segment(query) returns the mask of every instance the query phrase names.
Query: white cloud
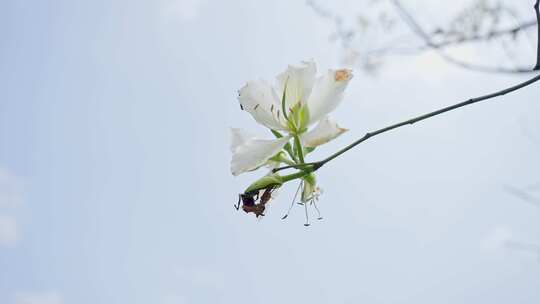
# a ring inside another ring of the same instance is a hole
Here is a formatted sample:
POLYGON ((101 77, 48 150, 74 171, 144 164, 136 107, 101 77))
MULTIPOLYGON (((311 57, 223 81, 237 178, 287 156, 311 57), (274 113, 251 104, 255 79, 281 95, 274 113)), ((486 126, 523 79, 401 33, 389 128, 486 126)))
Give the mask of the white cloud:
POLYGON ((63 304, 63 298, 59 293, 55 292, 42 292, 38 293, 21 293, 15 296, 15 304, 63 304))
POLYGON ((17 177, 7 170, 0 167, 0 207, 11 207, 16 206, 21 204, 22 200, 23 187, 21 179, 17 177))
POLYGON ((18 206, 22 203, 22 183, 21 179, 17 177, 9 171, 0 167, 0 247, 13 247, 18 240, 20 235, 17 220, 14 216, 9 215, 5 215, 6 209, 12 209, 18 206))
POLYGON ((221 272, 212 269, 204 266, 200 267, 185 267, 182 265, 177 268, 175 272, 178 279, 185 284, 200 285, 212 290, 219 290, 226 285, 226 279, 221 272))
POLYGON ((184 296, 183 296, 179 294, 168 294, 170 295, 166 295, 161 303, 164 304, 181 304, 188 303, 184 296))
POLYGON ((168 0, 163 6, 161 12, 163 17, 167 19, 178 19, 184 22, 191 21, 197 19, 203 7, 207 0, 168 0))
POLYGON ((490 234, 485 237, 482 243, 484 249, 491 250, 499 250, 506 246, 508 242, 512 239, 513 235, 512 231, 508 227, 503 226, 493 229, 490 234))
POLYGON ((10 216, 0 215, 0 246, 13 247, 19 238, 19 234, 17 222, 15 218, 10 216))

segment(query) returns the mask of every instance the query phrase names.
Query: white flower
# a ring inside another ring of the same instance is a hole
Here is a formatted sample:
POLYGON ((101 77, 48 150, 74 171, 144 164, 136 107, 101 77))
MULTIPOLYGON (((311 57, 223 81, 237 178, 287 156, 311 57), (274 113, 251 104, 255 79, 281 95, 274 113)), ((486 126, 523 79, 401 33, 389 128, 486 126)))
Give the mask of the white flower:
POLYGON ((269 140, 259 139, 245 131, 240 129, 232 128, 231 131, 231 145, 230 149, 233 154, 231 162, 231 171, 234 176, 244 172, 253 170, 267 163, 268 159, 280 152, 283 147, 291 137, 287 136, 279 139, 269 140))
POLYGON ((316 64, 312 61, 306 61, 297 66, 289 66, 286 71, 278 75, 274 86, 263 80, 250 81, 240 89, 238 98, 242 109, 250 113, 257 122, 270 129, 287 133, 283 138, 268 140, 258 139, 238 129, 233 129, 231 151, 233 155, 231 163, 231 171, 233 175, 253 170, 267 163, 269 159, 281 151, 293 135, 298 135, 304 146, 313 148, 328 142, 342 134, 347 130, 340 127, 326 116, 338 106, 343 97, 343 93, 352 76, 351 71, 346 69, 336 70, 330 70, 321 76, 316 77, 316 64), (318 123, 312 130, 308 131, 308 128, 318 123))
POLYGON ((327 117, 326 117, 318 123, 312 130, 305 133, 301 138, 302 142, 305 147, 313 148, 326 143, 334 139, 348 130, 340 127, 334 122, 327 117))

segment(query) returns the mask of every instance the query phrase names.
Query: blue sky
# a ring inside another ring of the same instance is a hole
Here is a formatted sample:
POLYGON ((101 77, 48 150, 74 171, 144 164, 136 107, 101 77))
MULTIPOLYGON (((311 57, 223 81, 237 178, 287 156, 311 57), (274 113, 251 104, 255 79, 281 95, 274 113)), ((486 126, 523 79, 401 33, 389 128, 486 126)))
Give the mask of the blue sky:
MULTIPOLYGON (((537 144, 526 133, 537 137, 540 87, 533 86, 511 95, 380 136, 321 169, 318 177, 324 192, 319 205, 325 219, 305 229, 301 210, 295 208, 287 221, 280 220, 295 190, 293 184, 281 190, 265 218, 258 221, 232 208, 237 196, 261 172, 233 178, 229 170, 229 127, 242 127, 265 136, 270 134, 239 109, 236 92, 248 79, 273 77, 291 63, 313 58, 323 70, 340 66, 340 48, 327 40, 331 26, 313 13, 302 1, 214 1, 206 0, 112 1, 4 1, 0 6, 0 303, 17 304, 102 303, 270 303, 280 302, 343 303, 538 303, 539 257, 499 246, 504 239, 540 244, 540 209, 505 192, 504 185, 520 187, 540 182, 537 144)), ((332 116, 351 131, 315 152, 312 159, 322 157, 372 130, 419 113, 518 83, 528 76, 506 76, 471 73, 447 66, 431 53, 415 58, 393 58, 376 78, 356 71, 342 105, 332 116)), ((473 59, 481 55, 458 49, 473 59)))

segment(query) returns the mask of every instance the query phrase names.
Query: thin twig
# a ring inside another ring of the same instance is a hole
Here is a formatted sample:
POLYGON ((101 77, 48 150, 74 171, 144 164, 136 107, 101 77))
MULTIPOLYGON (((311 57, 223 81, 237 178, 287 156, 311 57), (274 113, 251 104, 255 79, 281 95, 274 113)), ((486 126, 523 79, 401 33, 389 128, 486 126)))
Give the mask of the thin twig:
POLYGON ((298 169, 311 167, 313 171, 317 170, 325 164, 358 145, 359 144, 375 136, 404 126, 413 124, 444 113, 466 106, 513 92, 530 85, 540 80, 540 74, 526 81, 505 89, 493 93, 470 99, 426 114, 421 115, 411 119, 388 126, 378 130, 366 133, 363 137, 352 143, 339 151, 320 161, 302 164, 286 166, 273 169, 273 172, 277 172, 285 169, 294 168, 298 169))
POLYGON ((524 201, 529 203, 537 207, 540 207, 540 199, 539 199, 528 192, 514 187, 513 186, 505 185, 504 188, 507 192, 519 198, 524 201))
POLYGON ((465 69, 472 70, 480 72, 492 73, 509 74, 515 74, 534 73, 535 71, 529 68, 522 68, 524 67, 514 68, 494 67, 482 65, 475 64, 459 60, 441 51, 440 50, 439 54, 443 59, 449 63, 454 65, 465 69))
POLYGON ((518 241, 514 241, 510 240, 510 241, 505 242, 505 246, 510 249, 524 251, 538 255, 540 255, 540 246, 536 244, 520 242, 518 241))
POLYGON ((534 6, 535 11, 536 13, 537 25, 538 29, 537 44, 537 61, 534 70, 540 70, 540 7, 539 9, 540 4, 540 0, 537 0, 534 6))
MULTIPOLYGON (((463 37, 446 39, 436 42, 431 39, 431 45, 421 45, 416 47, 404 48, 393 47, 394 43, 389 43, 387 47, 383 47, 368 51, 366 55, 378 56, 376 55, 396 54, 400 55, 403 54, 407 55, 416 54, 435 48, 440 49, 457 46, 465 44, 492 40, 501 37, 509 35, 514 35, 531 27, 536 26, 537 23, 536 18, 522 23, 516 26, 511 27, 499 30, 494 30, 484 34, 475 34, 463 37)), ((432 33, 431 37, 433 37, 432 33)))
POLYGON ((459 67, 482 72, 497 73, 508 73, 512 74, 519 73, 530 73, 534 71, 529 68, 519 68, 511 69, 499 67, 491 67, 469 63, 455 58, 449 55, 442 50, 439 45, 433 42, 431 37, 420 25, 415 19, 401 4, 398 0, 392 0, 391 2, 393 3, 402 19, 412 31, 424 41, 426 45, 434 50, 446 61, 459 67))
MULTIPOLYGON (((445 61, 461 68, 482 72, 490 73, 517 74, 530 73, 534 70, 540 69, 540 51, 538 54, 537 66, 533 69, 526 67, 509 68, 480 65, 460 60, 445 53, 444 49, 450 47, 470 43, 486 41, 510 35, 514 36, 536 25, 540 22, 535 19, 522 22, 515 26, 491 31, 487 33, 483 34, 474 33, 465 37, 449 38, 439 42, 434 41, 434 34, 428 34, 404 8, 399 2, 391 0, 396 7, 401 17, 413 31, 417 35, 421 37, 425 44, 417 47, 407 48, 398 48, 394 47, 394 43, 390 43, 389 46, 366 51, 364 55, 370 57, 389 55, 413 55, 424 51, 433 49, 437 51, 445 61)), ((345 47, 349 45, 348 36, 349 31, 341 29, 340 16, 320 6, 313 0, 308 0, 306 3, 314 12, 322 18, 331 20, 335 23, 337 36, 345 47)))
MULTIPOLYGON (((388 46, 370 50, 363 53, 368 57, 381 57, 389 55, 399 55, 408 56, 417 55, 428 50, 432 50, 433 48, 441 50, 446 48, 453 47, 465 44, 491 40, 500 37, 508 35, 515 35, 519 32, 527 29, 531 27, 536 26, 537 22, 535 19, 520 24, 516 26, 500 30, 495 30, 485 34, 476 34, 464 37, 448 39, 437 42, 431 40, 431 45, 426 44, 414 47, 396 47, 394 42, 389 43, 388 46)), ((444 53, 440 54, 447 61, 462 68, 484 72, 509 74, 524 73, 529 73, 534 72, 534 70, 519 67, 513 68, 493 67, 478 65, 457 60, 456 58, 448 56, 444 53)))
POLYGON ((485 34, 474 34, 466 37, 462 37, 453 39, 449 39, 434 43, 437 48, 442 48, 450 46, 454 46, 462 44, 489 40, 508 35, 515 35, 519 32, 527 29, 531 27, 536 26, 537 22, 536 20, 531 20, 522 23, 516 26, 504 29, 491 31, 485 34))

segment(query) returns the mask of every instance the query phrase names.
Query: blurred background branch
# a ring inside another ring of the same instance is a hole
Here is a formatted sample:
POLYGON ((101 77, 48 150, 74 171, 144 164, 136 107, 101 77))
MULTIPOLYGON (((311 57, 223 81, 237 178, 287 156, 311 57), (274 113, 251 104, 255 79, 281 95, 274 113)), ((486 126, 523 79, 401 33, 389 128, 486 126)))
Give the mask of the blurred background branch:
POLYGON ((509 249, 513 250, 526 252, 535 255, 540 259, 540 245, 538 244, 529 243, 513 240, 507 240, 504 245, 509 249))
MULTIPOLYGON (((351 7, 350 12, 362 8, 361 13, 355 13, 353 17, 347 16, 345 11, 331 9, 323 6, 315 0, 308 0, 307 4, 318 16, 332 22, 334 28, 330 39, 339 43, 342 47, 344 63, 360 67, 367 72, 377 72, 378 68, 392 56, 404 55, 411 56, 418 56, 433 50, 447 63, 468 70, 493 73, 512 74, 532 73, 534 64, 530 59, 539 56, 534 41, 536 37, 532 32, 536 27, 537 22, 529 1, 499 1, 479 0, 471 1, 465 6, 447 18, 436 19, 439 24, 425 26, 427 17, 417 12, 419 7, 410 5, 397 0, 357 1, 358 7, 351 7), (460 47, 474 50, 475 56, 463 56, 460 52, 460 47), (347 23, 348 18, 355 21, 347 23), (489 49, 488 53, 483 49, 489 49)), ((538 58, 535 69, 539 69, 538 58)))
POLYGON ((503 187, 508 193, 516 197, 537 207, 540 207, 540 197, 537 196, 533 194, 533 188, 528 187, 524 189, 518 188, 514 186, 507 185, 503 187))

